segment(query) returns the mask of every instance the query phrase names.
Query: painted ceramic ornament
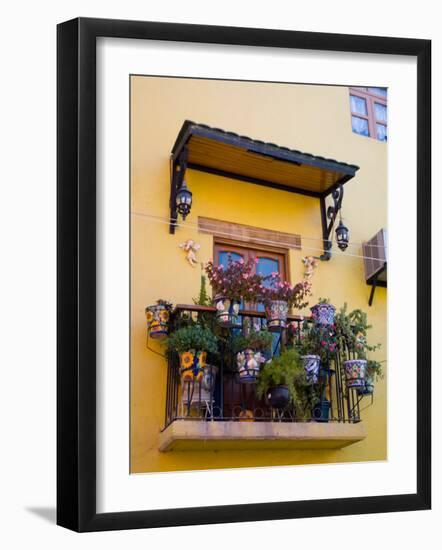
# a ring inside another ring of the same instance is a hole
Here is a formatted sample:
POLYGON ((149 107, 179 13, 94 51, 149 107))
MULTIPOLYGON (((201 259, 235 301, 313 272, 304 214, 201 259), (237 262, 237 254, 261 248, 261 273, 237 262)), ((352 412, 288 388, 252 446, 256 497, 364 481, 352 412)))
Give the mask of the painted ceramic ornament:
POLYGON ((226 328, 232 328, 237 327, 241 325, 239 317, 240 301, 236 300, 232 300, 221 296, 217 296, 214 300, 215 305, 216 309, 216 318, 219 325, 226 328))
POLYGON ((249 348, 242 351, 238 352, 236 357, 240 383, 247 383, 251 384, 256 383, 259 373, 261 365, 266 362, 266 359, 260 351, 255 351, 249 348))
POLYGON ((169 330, 169 321, 172 308, 172 304, 164 300, 158 300, 156 304, 146 307, 145 312, 147 323, 147 328, 149 337, 155 339, 161 339, 167 337, 169 330))
POLYGON ((206 361, 207 353, 203 351, 188 350, 179 354, 180 362, 180 373, 182 382, 191 381, 197 381, 199 382, 203 380, 204 369, 206 366, 206 361))
POLYGON ((319 379, 320 361, 320 357, 317 355, 305 355, 300 358, 303 360, 304 368, 306 373, 307 381, 312 384, 317 384, 319 379))
POLYGON ((178 246, 186 253, 186 259, 189 264, 194 268, 199 263, 197 257, 197 253, 202 246, 191 239, 188 240, 178 246))
POLYGON ((202 371, 202 376, 196 378, 188 376, 187 374, 182 375, 183 388, 182 389, 182 403, 188 406, 194 406, 200 404, 204 405, 213 400, 213 392, 215 387, 216 379, 218 371, 218 367, 206 364, 202 371))
POLYGON ((285 329, 287 325, 288 305, 287 301, 279 300, 272 300, 266 307, 265 311, 266 311, 267 325, 269 332, 280 332, 285 329))
POLYGON ((332 304, 324 303, 319 303, 311 308, 313 318, 316 325, 326 326, 330 326, 334 323, 335 313, 335 308, 332 304))
POLYGON ((374 391, 374 380, 373 376, 368 376, 366 375, 364 383, 364 387, 358 388, 358 394, 368 396, 373 395, 374 391))
POLYGON ((365 374, 367 363, 367 361, 362 359, 355 359, 353 360, 349 360, 344 362, 344 366, 346 379, 346 384, 348 388, 365 388, 365 374))

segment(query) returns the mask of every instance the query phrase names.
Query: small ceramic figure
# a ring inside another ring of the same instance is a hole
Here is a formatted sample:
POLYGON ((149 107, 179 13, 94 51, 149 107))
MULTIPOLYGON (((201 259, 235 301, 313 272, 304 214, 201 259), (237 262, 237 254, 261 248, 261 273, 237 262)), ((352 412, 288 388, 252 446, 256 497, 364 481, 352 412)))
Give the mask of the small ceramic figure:
POLYGON ((200 245, 193 240, 189 238, 188 240, 178 246, 186 253, 186 259, 191 266, 194 267, 198 264, 197 253, 200 249, 200 245))

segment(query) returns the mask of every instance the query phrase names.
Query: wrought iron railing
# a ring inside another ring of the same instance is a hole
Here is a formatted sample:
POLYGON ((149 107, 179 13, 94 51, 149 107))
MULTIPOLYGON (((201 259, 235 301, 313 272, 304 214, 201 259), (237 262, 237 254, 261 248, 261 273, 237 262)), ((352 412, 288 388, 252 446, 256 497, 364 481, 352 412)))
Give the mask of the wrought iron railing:
MULTIPOLYGON (((266 323, 264 312, 252 310, 240 310, 241 328, 224 329, 223 349, 215 361, 209 358, 202 381, 181 381, 178 355, 168 358, 165 416, 165 428, 176 420, 229 421, 254 421, 303 422, 308 421, 354 423, 361 422, 361 402, 365 395, 354 388, 347 388, 345 380, 343 361, 356 358, 354 354, 342 349, 331 355, 329 361, 321 363, 316 393, 318 400, 308 416, 294 404, 282 409, 275 409, 269 406, 265 399, 258 397, 255 384, 241 384, 236 367, 236 360, 230 344, 236 333, 253 324, 254 328, 264 327, 266 323)), ((171 331, 190 323, 195 322, 216 328, 216 308, 196 305, 176 305, 171 317, 171 331)), ((286 336, 284 332, 274 337, 272 355, 278 355, 285 344, 286 336)), ((289 314, 288 322, 298 324, 312 320, 289 314)))

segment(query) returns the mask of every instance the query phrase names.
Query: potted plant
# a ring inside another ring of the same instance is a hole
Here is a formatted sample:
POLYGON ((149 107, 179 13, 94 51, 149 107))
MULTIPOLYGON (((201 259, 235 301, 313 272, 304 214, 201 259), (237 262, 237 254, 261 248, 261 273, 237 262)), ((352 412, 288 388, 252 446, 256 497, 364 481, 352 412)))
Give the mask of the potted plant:
POLYGON ((337 337, 341 351, 346 350, 356 357, 353 359, 344 361, 344 366, 347 388, 356 388, 359 394, 368 395, 373 393, 375 379, 381 378, 383 376, 381 363, 372 359, 368 359, 368 353, 376 351, 380 348, 380 344, 370 345, 367 340, 367 331, 372 327, 368 323, 367 314, 360 309, 356 309, 347 314, 347 304, 344 304, 337 315, 335 321, 337 337))
POLYGON ((171 334, 166 341, 166 350, 169 357, 175 353, 179 354, 181 381, 202 381, 206 362, 207 354, 212 354, 216 355, 218 351, 217 339, 210 329, 202 327, 198 325, 191 325, 181 328, 171 334))
POLYGON ((329 362, 331 354, 335 353, 337 349, 337 342, 334 324, 329 326, 317 325, 304 321, 300 324, 291 325, 291 332, 293 343, 298 350, 304 363, 307 378, 310 383, 316 384, 319 378, 321 363, 326 364, 329 362))
POLYGON ((312 317, 316 325, 323 326, 330 326, 334 324, 335 310, 337 309, 330 303, 329 299, 320 298, 317 304, 311 308, 312 313, 312 317))
POLYGON ((261 298, 264 303, 267 321, 268 330, 272 332, 280 332, 286 328, 288 311, 293 307, 301 309, 307 305, 305 301, 306 296, 310 294, 311 288, 311 283, 305 280, 292 286, 288 281, 283 281, 278 273, 275 272, 266 278, 266 285, 261 285, 261 298))
POLYGON ((254 302, 257 300, 258 292, 262 282, 262 277, 253 273, 254 269, 254 260, 252 259, 246 262, 242 259, 234 262, 229 255, 227 267, 222 264, 215 266, 209 261, 206 265, 205 269, 214 294, 214 303, 217 311, 216 316, 218 323, 224 327, 229 328, 240 326, 239 317, 238 315, 241 301, 250 302, 254 302))
POLYGON ((234 339, 234 351, 236 355, 236 359, 240 382, 251 384, 256 383, 261 365, 267 361, 271 348, 273 338, 271 333, 265 330, 257 331, 252 330, 247 336, 239 335, 234 339))
POLYGON ((293 348, 285 351, 279 356, 273 358, 264 365, 261 370, 258 378, 257 393, 260 398, 265 395, 269 404, 272 408, 283 409, 287 407, 291 401, 296 404, 297 398, 297 394, 295 382, 300 373, 304 374, 303 364, 297 351, 293 348))
POLYGON ((154 305, 148 306, 145 309, 147 324, 148 335, 152 338, 157 339, 163 339, 168 335, 169 329, 169 323, 172 307, 172 303, 165 300, 159 299, 154 305))

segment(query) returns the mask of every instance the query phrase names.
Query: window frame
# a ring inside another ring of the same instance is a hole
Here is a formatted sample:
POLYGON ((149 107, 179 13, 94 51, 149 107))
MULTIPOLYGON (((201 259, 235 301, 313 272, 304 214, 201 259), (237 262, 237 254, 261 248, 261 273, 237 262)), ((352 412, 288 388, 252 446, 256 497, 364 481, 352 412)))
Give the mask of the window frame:
POLYGON ((289 249, 251 243, 239 240, 219 238, 213 238, 213 261, 214 265, 218 265, 218 253, 221 248, 231 249, 230 252, 242 253, 241 251, 247 252, 244 256, 245 261, 251 257, 250 252, 256 251, 256 252, 269 254, 270 259, 272 254, 282 260, 281 267, 284 269, 281 272, 283 278, 289 282, 291 281, 289 259, 289 249))
POLYGON ((367 115, 365 115, 352 111, 351 106, 351 99, 350 102, 350 115, 361 119, 368 120, 369 136, 363 136, 363 134, 359 134, 352 129, 352 132, 363 137, 369 137, 381 142, 388 142, 388 110, 387 113, 387 121, 378 120, 376 117, 375 108, 374 104, 377 103, 383 105, 388 108, 388 96, 387 98, 373 92, 356 87, 349 87, 349 96, 355 96, 365 100, 367 111, 367 115), (386 130, 387 140, 380 140, 377 136, 377 123, 385 126, 386 130))

